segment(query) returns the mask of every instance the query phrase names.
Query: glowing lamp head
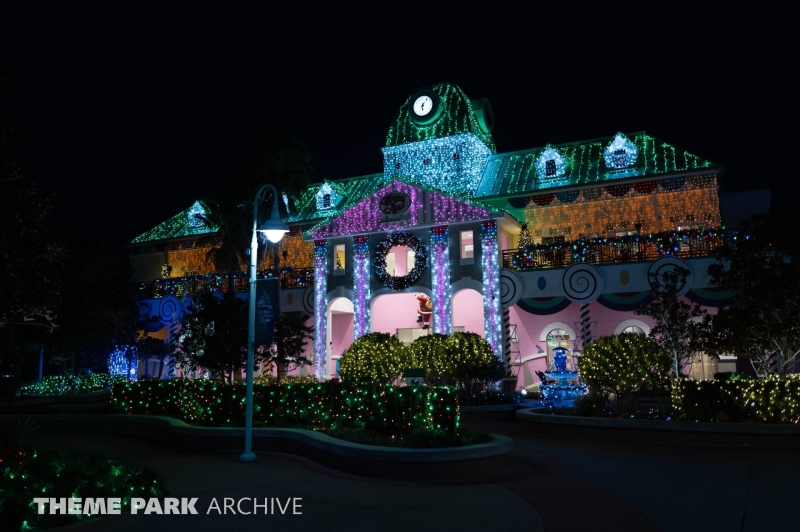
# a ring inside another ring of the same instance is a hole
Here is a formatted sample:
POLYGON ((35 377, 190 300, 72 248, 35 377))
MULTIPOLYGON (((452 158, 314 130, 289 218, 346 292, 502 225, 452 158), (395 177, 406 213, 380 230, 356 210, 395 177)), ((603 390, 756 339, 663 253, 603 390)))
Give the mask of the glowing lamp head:
POLYGON ((278 243, 289 230, 285 223, 280 218, 276 216, 277 212, 274 212, 272 217, 261 225, 258 229, 258 231, 263 232, 268 240, 273 243, 278 243))

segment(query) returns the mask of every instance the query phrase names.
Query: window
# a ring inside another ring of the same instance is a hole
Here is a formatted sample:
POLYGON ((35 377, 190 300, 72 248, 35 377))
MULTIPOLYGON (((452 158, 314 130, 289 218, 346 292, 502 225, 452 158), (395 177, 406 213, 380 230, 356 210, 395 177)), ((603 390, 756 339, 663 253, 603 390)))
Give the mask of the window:
POLYGON ((626 153, 625 149, 618 149, 614 151, 614 162, 616 167, 620 168, 626 166, 626 153))
POLYGON ((345 272, 346 261, 345 260, 345 244, 337 244, 334 248, 334 269, 333 271, 334 275, 343 275, 345 272))
POLYGON ((323 195, 323 208, 330 208, 331 204, 331 194, 328 193, 323 195))
POLYGON ((406 271, 409 272, 414 268, 415 260, 415 254, 413 250, 408 250, 407 253, 406 267, 406 271))
POLYGON ((552 177, 556 176, 557 172, 556 162, 554 159, 550 159, 545 162, 545 166, 546 174, 547 177, 552 177))
POLYGON ((646 334, 645 332, 642 328, 635 326, 630 326, 625 328, 622 332, 624 334, 635 334, 643 337, 647 335, 646 334))
POLYGON ((336 204, 337 200, 337 192, 329 183, 325 182, 315 194, 316 204, 317 210, 325 210, 333 208, 336 204))
POLYGON ((461 254, 462 264, 471 264, 474 259, 474 246, 473 231, 463 231, 460 233, 461 243, 461 254))
POLYGON ((548 366, 552 361, 554 354, 553 350, 558 347, 562 347, 570 350, 571 355, 571 340, 568 332, 562 329, 552 329, 547 335, 546 344, 547 342, 547 354, 548 366))

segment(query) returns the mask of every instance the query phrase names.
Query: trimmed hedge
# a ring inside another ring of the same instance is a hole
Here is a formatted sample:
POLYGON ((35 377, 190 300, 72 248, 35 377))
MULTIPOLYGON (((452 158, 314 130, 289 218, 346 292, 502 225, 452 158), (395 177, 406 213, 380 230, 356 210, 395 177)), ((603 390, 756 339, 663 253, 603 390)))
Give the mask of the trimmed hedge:
POLYGON ((22 396, 57 395, 65 395, 83 393, 102 390, 109 388, 114 384, 128 381, 127 376, 121 375, 113 375, 101 373, 96 374, 75 376, 52 376, 44 377, 41 384, 34 384, 22 387, 20 390, 22 396))
MULTIPOLYGON (((412 430, 436 429, 454 433, 458 426, 458 391, 450 388, 420 387, 396 387, 365 383, 324 382, 311 384, 254 385, 253 422, 276 427, 287 426, 328 428, 340 426, 365 426, 385 434, 401 436, 412 430)), ((246 388, 244 384, 229 384, 199 379, 174 379, 161 381, 143 381, 118 384, 112 388, 112 405, 116 413, 164 415, 177 417, 189 423, 207 426, 243 426, 245 421, 246 388)))
POLYGON ((374 332, 366 334, 354 341, 341 358, 339 373, 343 381, 371 382, 382 384, 390 384, 401 376, 409 361, 408 348, 393 335, 385 333, 374 332))
POLYGON ((672 401, 677 415, 683 419, 702 421, 743 421, 748 420, 773 423, 800 423, 800 374, 782 376, 773 375, 762 379, 699 381, 687 379, 674 380, 672 386, 672 401))

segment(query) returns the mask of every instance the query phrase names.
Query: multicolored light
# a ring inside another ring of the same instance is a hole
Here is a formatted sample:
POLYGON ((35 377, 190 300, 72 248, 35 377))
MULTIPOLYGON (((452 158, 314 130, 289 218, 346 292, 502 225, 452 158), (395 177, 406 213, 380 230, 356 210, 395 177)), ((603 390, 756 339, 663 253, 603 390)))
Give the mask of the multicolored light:
POLYGON ((447 335, 451 333, 452 325, 452 319, 450 285, 450 269, 449 232, 447 226, 432 227, 430 237, 432 290, 433 296, 433 333, 447 335))
POLYGON ((315 240, 314 247, 315 281, 314 312, 315 316, 314 367, 315 376, 319 379, 325 379, 327 357, 326 342, 327 312, 327 240, 315 240))
POLYGON ((370 326, 370 278, 371 268, 369 246, 369 235, 358 235, 353 238, 354 258, 353 262, 354 288, 355 295, 353 303, 354 307, 354 341, 369 332, 370 326))
POLYGON ((483 282, 484 316, 484 325, 485 337, 498 357, 502 357, 502 323, 500 307, 501 302, 500 293, 500 278, 499 255, 496 220, 488 220, 481 223, 481 242, 483 282))

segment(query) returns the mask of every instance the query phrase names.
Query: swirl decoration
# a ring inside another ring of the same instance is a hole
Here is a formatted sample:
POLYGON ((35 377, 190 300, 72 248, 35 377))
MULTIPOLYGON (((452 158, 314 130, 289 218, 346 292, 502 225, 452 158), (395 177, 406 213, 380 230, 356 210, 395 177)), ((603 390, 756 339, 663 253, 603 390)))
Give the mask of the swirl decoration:
POLYGON ((564 271, 562 279, 562 286, 566 297, 571 301, 577 303, 587 303, 595 300, 601 295, 604 287, 604 280, 599 270, 593 265, 586 263, 575 263, 564 271))
POLYGON ((183 308, 178 298, 172 295, 168 295, 160 299, 158 312, 162 323, 168 324, 172 322, 173 318, 173 315, 180 319, 183 315, 183 308))
POLYGON ((374 257, 373 268, 377 280, 384 286, 397 291, 404 290, 412 286, 420 277, 427 266, 427 251, 425 245, 416 237, 406 232, 390 233, 377 245, 374 257), (414 267, 404 276, 393 276, 388 274, 386 270, 386 256, 394 246, 407 246, 415 252, 414 267))
POLYGON ((520 278, 514 271, 507 269, 501 269, 500 274, 500 291, 501 305, 504 307, 508 307, 512 306, 518 302, 522 294, 523 284, 520 278))
POLYGON ((648 268, 647 277, 650 285, 653 290, 657 292, 663 293, 667 288, 664 278, 664 274, 679 269, 683 269, 689 272, 684 277, 678 277, 679 284, 675 288, 677 297, 683 296, 688 292, 692 285, 692 271, 686 262, 679 258, 675 257, 662 257, 651 263, 648 268))
POLYGON ((308 286, 303 294, 302 299, 303 310, 309 315, 314 315, 314 310, 315 290, 313 286, 308 286))

